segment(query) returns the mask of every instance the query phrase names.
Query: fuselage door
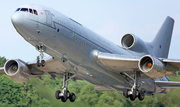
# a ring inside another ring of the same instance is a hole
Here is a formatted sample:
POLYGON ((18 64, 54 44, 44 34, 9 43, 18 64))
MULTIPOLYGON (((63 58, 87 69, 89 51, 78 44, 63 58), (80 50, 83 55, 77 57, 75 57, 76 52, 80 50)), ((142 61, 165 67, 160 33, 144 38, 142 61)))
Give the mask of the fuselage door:
POLYGON ((45 12, 46 14, 46 22, 47 24, 52 26, 52 16, 51 12, 46 10, 45 12))

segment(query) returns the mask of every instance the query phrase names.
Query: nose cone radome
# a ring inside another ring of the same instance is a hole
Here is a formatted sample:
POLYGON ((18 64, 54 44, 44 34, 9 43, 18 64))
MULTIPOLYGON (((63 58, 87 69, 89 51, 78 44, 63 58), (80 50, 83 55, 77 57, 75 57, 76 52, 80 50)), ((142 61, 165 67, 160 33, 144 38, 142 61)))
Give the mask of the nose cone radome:
POLYGON ((11 20, 14 26, 17 27, 21 27, 23 23, 24 19, 24 14, 20 12, 15 12, 12 17, 11 20))

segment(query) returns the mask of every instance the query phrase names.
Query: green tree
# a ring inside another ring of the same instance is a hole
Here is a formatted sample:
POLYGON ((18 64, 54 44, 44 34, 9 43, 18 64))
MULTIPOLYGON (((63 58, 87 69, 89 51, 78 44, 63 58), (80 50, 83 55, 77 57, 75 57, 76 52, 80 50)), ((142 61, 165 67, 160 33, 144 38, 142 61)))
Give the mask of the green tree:
POLYGON ((91 84, 87 84, 87 85, 83 87, 81 91, 80 96, 81 101, 91 106, 95 105, 95 103, 96 105, 99 100, 99 98, 102 93, 103 92, 94 90, 95 86, 91 84))
POLYGON ((20 84, 19 84, 15 82, 7 76, 6 75, 2 75, 0 79, 0 97, 1 95, 0 100, 1 103, 13 104, 17 104, 18 102, 19 100, 20 102, 21 92, 21 88, 20 84))
POLYGON ((3 67, 5 63, 7 60, 5 57, 0 57, 0 67, 3 67))

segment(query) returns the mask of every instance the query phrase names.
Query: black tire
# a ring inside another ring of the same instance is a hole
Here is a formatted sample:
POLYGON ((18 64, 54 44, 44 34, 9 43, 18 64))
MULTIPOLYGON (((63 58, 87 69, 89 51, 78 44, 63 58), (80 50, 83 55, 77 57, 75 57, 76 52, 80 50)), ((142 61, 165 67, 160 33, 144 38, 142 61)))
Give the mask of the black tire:
POLYGON ((68 100, 63 97, 65 96, 61 97, 61 101, 64 102, 66 102, 68 100))
POLYGON ((40 67, 40 63, 39 62, 41 61, 37 60, 37 67, 40 67))
POLYGON ((130 95, 130 100, 133 101, 136 99, 132 96, 134 95, 130 95))
POLYGON ((76 98, 74 93, 71 93, 69 98, 70 102, 74 102, 76 98))
POLYGON ((56 99, 58 99, 58 100, 62 98, 58 95, 62 92, 59 90, 57 90, 55 94, 56 99))
POLYGON ((69 99, 70 95, 70 93, 67 89, 67 99, 69 99))
POLYGON ((65 90, 64 93, 64 97, 63 95, 64 100, 67 100, 68 99, 67 92, 68 94, 68 90, 65 90))
POLYGON ((138 98, 141 102, 145 97, 145 96, 144 92, 139 91, 138 98))
POLYGON ((45 65, 45 60, 42 60, 41 62, 41 66, 44 67, 45 65))
POLYGON ((135 89, 133 89, 133 94, 132 95, 134 99, 138 96, 135 94, 137 94, 137 90, 135 89))
POLYGON ((126 98, 130 98, 129 97, 128 93, 129 89, 125 89, 123 92, 123 94, 126 98))

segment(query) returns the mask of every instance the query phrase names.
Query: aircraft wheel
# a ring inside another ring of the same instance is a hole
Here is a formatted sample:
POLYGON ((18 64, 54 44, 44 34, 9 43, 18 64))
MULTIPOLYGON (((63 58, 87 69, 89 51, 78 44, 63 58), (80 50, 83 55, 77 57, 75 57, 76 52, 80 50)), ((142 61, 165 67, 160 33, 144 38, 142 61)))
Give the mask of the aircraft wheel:
POLYGON ((136 98, 137 90, 135 89, 133 89, 133 94, 132 95, 134 99, 136 98))
POLYGON ((67 100, 68 99, 69 91, 67 90, 64 91, 64 97, 63 95, 64 100, 67 100))
POLYGON ((40 63, 39 62, 41 61, 37 60, 37 66, 40 67, 40 63))
POLYGON ((141 102, 143 100, 145 96, 144 92, 139 91, 138 98, 141 102))
POLYGON ((71 93, 69 99, 71 102, 74 102, 76 97, 75 98, 75 94, 73 93, 71 93))
POLYGON ((55 94, 56 99, 58 99, 58 100, 62 98, 58 95, 62 92, 59 90, 57 90, 55 94))
POLYGON ((66 102, 68 100, 64 98, 66 97, 63 97, 65 96, 61 97, 61 101, 64 102, 66 102))
POLYGON ((129 89, 125 89, 123 92, 123 95, 127 98, 129 98, 128 91, 129 93, 129 89))
POLYGON ((130 95, 130 100, 133 101, 136 99, 132 96, 134 95, 130 95))
POLYGON ((45 60, 42 60, 41 62, 41 66, 44 67, 45 65, 45 60))

